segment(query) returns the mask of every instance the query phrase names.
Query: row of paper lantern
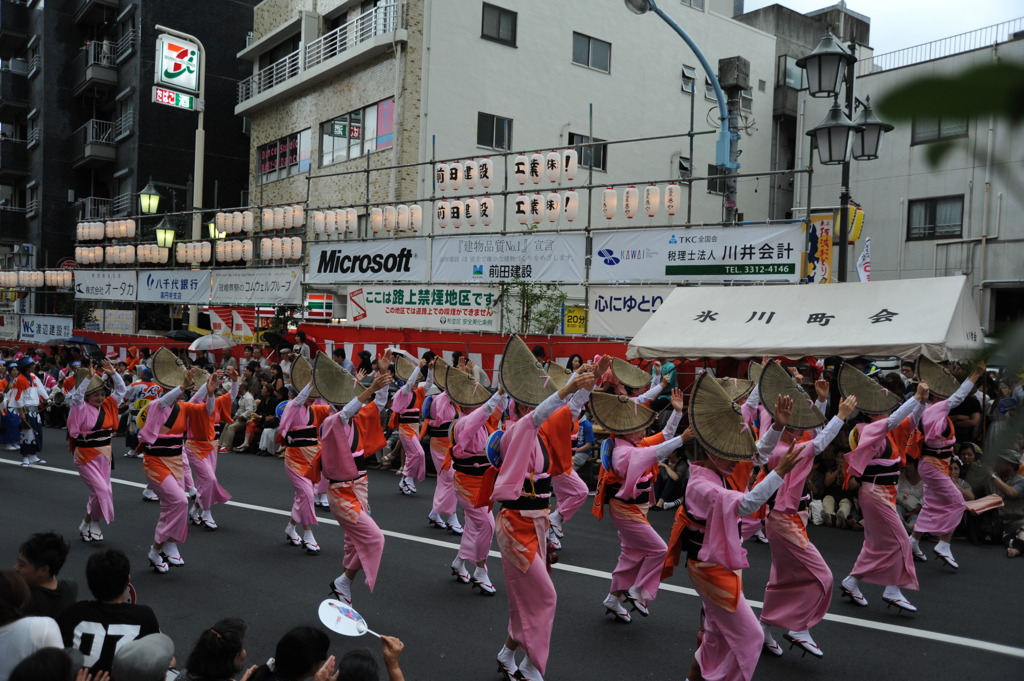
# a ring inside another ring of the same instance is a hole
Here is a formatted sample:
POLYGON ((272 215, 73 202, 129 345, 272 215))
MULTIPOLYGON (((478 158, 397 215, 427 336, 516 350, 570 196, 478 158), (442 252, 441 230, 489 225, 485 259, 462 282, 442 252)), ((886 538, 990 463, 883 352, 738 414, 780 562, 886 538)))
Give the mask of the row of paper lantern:
POLYGON ((81 222, 76 225, 76 235, 78 241, 94 241, 106 238, 134 238, 136 233, 136 222, 131 219, 113 220, 103 222, 81 222))
MULTIPOLYGON (((251 211, 220 212, 216 213, 215 218, 215 225, 217 232, 224 234, 235 234, 243 232, 250 233, 254 231, 254 215, 251 211)), ((271 215, 271 222, 273 219, 273 209, 267 209, 271 215)), ((264 220, 265 229, 268 221, 264 220)), ((293 221, 294 212, 290 217, 293 221)), ((282 222, 284 212, 282 208, 282 222)))
POLYGON ((0 272, 0 288, 36 288, 44 286, 51 286, 61 288, 69 288, 73 283, 73 273, 69 270, 49 270, 45 271, 19 270, 21 271, 0 272))
POLYGON ((212 248, 210 243, 205 241, 196 241, 198 242, 182 243, 175 244, 175 256, 178 263, 182 262, 196 264, 209 262, 212 256, 212 248))
MULTIPOLYGON (((642 196, 639 189, 634 186, 629 186, 622 191, 622 212, 629 220, 642 213, 653 218, 659 213, 661 202, 661 190, 657 185, 651 184, 644 188, 642 196)), ((682 199, 682 188, 677 184, 673 183, 666 186, 664 194, 664 204, 666 213, 670 216, 674 216, 680 208, 682 199)), ((602 211, 605 219, 612 219, 617 215, 619 192, 613 188, 606 188, 602 193, 602 211)))
POLYGON ((387 232, 418 232, 422 226, 422 208, 417 204, 408 205, 403 204, 396 206, 390 205, 382 207, 372 207, 369 212, 369 223, 371 231, 375 234, 380 233, 382 229, 387 232))
POLYGON ((105 262, 108 264, 131 264, 135 262, 136 256, 136 247, 129 245, 125 246, 109 246, 105 248, 105 262))
POLYGON ((76 247, 75 252, 75 261, 80 264, 98 264, 103 262, 104 258, 104 248, 100 246, 94 247, 76 247))
POLYGON ((260 257, 264 260, 300 260, 303 256, 302 243, 302 239, 298 237, 288 237, 276 238, 262 238, 260 244, 260 257))
POLYGON ((305 213, 302 205, 289 205, 270 208, 264 208, 261 213, 262 223, 262 228, 264 231, 274 229, 283 230, 301 227, 305 224, 305 213))
POLYGON ((215 257, 218 262, 236 262, 240 261, 249 262, 253 259, 253 242, 250 238, 245 240, 217 241, 215 249, 215 257))
POLYGON ((358 223, 358 214, 355 208, 319 211, 312 211, 312 219, 313 229, 316 234, 332 236, 343 233, 356 233, 358 223))
MULTIPOLYGON (((568 181, 574 180, 578 170, 578 152, 574 149, 566 149, 561 151, 552 151, 546 154, 534 153, 529 156, 521 154, 513 158, 512 175, 520 185, 525 185, 528 179, 534 184, 539 184, 544 180, 555 184, 563 178, 568 181)), ((466 189, 474 190, 478 182, 483 189, 489 188, 494 178, 494 162, 489 158, 484 157, 478 161, 472 160, 440 163, 435 165, 435 185, 439 191, 459 191, 465 182, 466 189)))
POLYGON ((160 247, 155 244, 141 244, 136 249, 136 256, 139 263, 167 264, 170 256, 170 249, 160 247))

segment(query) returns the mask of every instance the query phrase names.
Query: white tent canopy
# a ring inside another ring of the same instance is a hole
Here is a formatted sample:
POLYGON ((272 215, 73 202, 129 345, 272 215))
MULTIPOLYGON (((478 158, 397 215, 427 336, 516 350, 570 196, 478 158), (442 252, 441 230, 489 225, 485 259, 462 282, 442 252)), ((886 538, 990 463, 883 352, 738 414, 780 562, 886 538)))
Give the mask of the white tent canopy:
POLYGON ((675 289, 628 345, 628 358, 742 358, 769 355, 794 359, 807 356, 897 356, 910 359, 922 354, 935 361, 964 359, 983 347, 983 334, 965 276, 856 283, 813 285, 683 287, 675 289))

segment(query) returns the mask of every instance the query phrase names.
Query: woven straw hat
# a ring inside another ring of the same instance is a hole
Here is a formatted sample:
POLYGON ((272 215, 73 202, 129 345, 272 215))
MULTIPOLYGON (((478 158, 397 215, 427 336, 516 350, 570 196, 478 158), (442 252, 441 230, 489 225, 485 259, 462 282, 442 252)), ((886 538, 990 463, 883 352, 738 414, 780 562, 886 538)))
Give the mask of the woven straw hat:
POLYGON ((547 369, 547 375, 551 378, 551 382, 554 386, 556 391, 559 390, 567 384, 572 376, 573 371, 565 367, 554 362, 549 362, 547 369))
MULTIPOLYGON (((298 356, 294 362, 291 369, 291 374, 292 386, 297 392, 301 392, 313 378, 313 368, 309 361, 304 357, 298 356)), ((315 399, 322 396, 314 383, 308 398, 315 399)))
POLYGON ((312 366, 312 378, 314 385, 314 390, 327 401, 333 404, 346 404, 363 392, 364 386, 358 383, 355 377, 335 362, 325 353, 319 353, 316 357, 312 366))
POLYGON ((647 387, 651 382, 651 375, 632 364, 620 358, 612 358, 611 369, 614 376, 621 383, 628 388, 635 389, 647 387))
POLYGON ((447 390, 447 368, 451 366, 439 355, 434 360, 433 368, 434 384, 441 390, 447 390))
MULTIPOLYGON (((445 364, 441 373, 443 373, 447 392, 451 400, 463 408, 471 409, 482 405, 491 397, 492 393, 488 388, 483 386, 469 374, 445 364)), ((435 380, 438 374, 435 369, 435 380)))
POLYGON ((715 379, 734 403, 750 393, 755 383, 750 380, 724 377, 715 379))
POLYGON ((961 382, 945 368, 922 355, 918 359, 916 363, 915 372, 919 380, 927 384, 931 394, 943 398, 947 398, 957 391, 961 382))
POLYGON ((757 450, 757 445, 749 427, 743 420, 738 408, 715 377, 706 372, 697 377, 690 400, 690 426, 696 434, 697 440, 703 448, 715 455, 730 461, 750 461, 757 450))
POLYGON ((395 363, 395 374, 398 379, 404 382, 408 381, 415 371, 419 370, 418 364, 410 360, 406 353, 396 351, 394 355, 395 363))
POLYGON ((58 391, 50 398, 52 403, 56 406, 60 406, 64 404, 66 400, 65 394, 61 391, 58 391))
POLYGON ((75 370, 75 387, 80 386, 83 381, 88 381, 93 374, 92 370, 88 368, 79 368, 75 370))
POLYGON ((513 335, 508 341, 504 350, 500 370, 500 380, 509 396, 518 403, 534 407, 558 390, 554 381, 543 366, 534 356, 523 340, 517 335, 513 335))
POLYGON ((838 388, 841 395, 844 399, 852 395, 857 397, 857 407, 860 411, 871 414, 889 413, 901 403, 901 396, 892 393, 885 389, 876 381, 868 377, 864 373, 848 363, 844 362, 840 367, 838 373, 838 388))
POLYGON ((152 358, 152 366, 153 380, 167 390, 171 390, 180 385, 184 379, 186 371, 182 360, 165 347, 160 347, 152 358))
POLYGON ((105 389, 107 385, 103 378, 97 375, 93 374, 89 379, 85 394, 86 395, 105 389))
POLYGON ((758 361, 753 360, 748 364, 747 379, 749 380, 754 384, 759 383, 763 368, 758 361))
POLYGON ((738 408, 716 378, 706 372, 700 375, 695 382, 689 409, 689 420, 699 442, 707 450, 724 459, 736 461, 744 461, 752 459, 756 450, 756 443, 738 408))
POLYGON ((793 410, 789 425, 790 428, 807 430, 820 427, 826 423, 826 419, 819 409, 815 407, 808 395, 802 388, 794 383, 788 372, 775 362, 769 362, 762 372, 759 382, 759 387, 762 404, 774 419, 773 411, 778 396, 783 395, 791 397, 793 401, 793 410))
POLYGON ((593 393, 589 405, 590 411, 594 419, 603 427, 610 432, 617 434, 626 434, 644 430, 654 422, 656 415, 654 411, 634 401, 627 396, 604 393, 593 393))

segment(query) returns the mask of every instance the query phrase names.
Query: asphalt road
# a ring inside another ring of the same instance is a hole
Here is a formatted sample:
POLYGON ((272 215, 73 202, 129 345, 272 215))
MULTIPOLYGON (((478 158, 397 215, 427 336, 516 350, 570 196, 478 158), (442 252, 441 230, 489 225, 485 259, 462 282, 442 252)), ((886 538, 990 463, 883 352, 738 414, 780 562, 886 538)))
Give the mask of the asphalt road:
MULTIPOLYGON (((248 660, 257 664, 272 655, 276 640, 293 625, 317 623, 316 606, 328 596, 327 583, 341 571, 343 533, 325 510, 315 534, 323 550, 317 557, 286 544, 283 531, 293 495, 279 459, 222 453, 218 477, 235 499, 214 512, 221 528, 214 533, 193 528, 181 549, 186 565, 159 576, 150 569, 145 558, 159 506, 140 497, 144 481, 140 460, 122 458, 121 438, 117 438, 114 477, 117 521, 105 529, 104 547, 123 549, 130 557, 139 601, 155 608, 162 630, 173 638, 182 661, 200 632, 225 615, 242 617, 249 623, 248 660)), ((821 661, 789 650, 782 658, 761 658, 755 679, 817 679, 833 681, 872 679, 1019 679, 1024 660, 1024 635, 1020 615, 1024 599, 1024 559, 1007 560, 1000 547, 976 547, 958 539, 953 546, 961 567, 957 573, 934 562, 917 565, 921 591, 906 593, 919 608, 917 616, 895 614, 881 603, 881 587, 866 585, 869 608, 859 608, 835 596, 828 618, 812 631, 826 654, 821 661)), ((457 538, 426 524, 434 479, 424 481, 416 497, 402 497, 392 472, 370 471, 370 493, 373 515, 388 537, 376 591, 371 595, 360 577, 354 590, 355 605, 375 631, 400 637, 407 646, 401 662, 408 679, 497 679, 495 657, 505 637, 508 612, 500 561, 495 551, 489 565, 498 596, 488 599, 451 578, 449 564, 457 550, 457 538)), ((601 605, 619 549, 611 522, 598 522, 584 508, 567 526, 561 560, 552 574, 559 598, 547 679, 684 679, 694 649, 700 604, 683 573, 664 583, 649 618, 636 617, 630 625, 614 622, 601 605)), ((20 543, 32 532, 54 530, 70 538, 72 551, 61 575, 79 581, 81 597, 88 598, 83 568, 92 547, 78 540, 77 529, 88 493, 75 472, 61 431, 47 429, 43 456, 50 463, 24 470, 16 453, 0 452, 0 547, 12 566, 20 543)), ((810 534, 839 581, 854 562, 862 537, 851 531, 812 526, 810 534)), ((769 546, 748 544, 750 568, 744 572, 745 593, 757 612, 769 571, 769 546)), ((332 652, 339 655, 354 647, 378 648, 376 638, 349 639, 332 634, 332 652)), ((670 532, 671 513, 654 513, 651 521, 664 537, 670 532)))

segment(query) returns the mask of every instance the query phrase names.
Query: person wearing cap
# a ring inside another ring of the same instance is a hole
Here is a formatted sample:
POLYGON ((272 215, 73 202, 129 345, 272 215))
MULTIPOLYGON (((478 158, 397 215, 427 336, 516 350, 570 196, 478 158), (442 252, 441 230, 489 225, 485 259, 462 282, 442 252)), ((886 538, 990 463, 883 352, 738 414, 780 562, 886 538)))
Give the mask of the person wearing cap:
MULTIPOLYGON (((159 575, 169 572, 169 565, 182 566, 184 562, 177 544, 186 540, 188 531, 188 498, 183 486, 184 472, 183 450, 185 437, 189 430, 197 430, 209 422, 209 415, 213 410, 213 394, 217 386, 209 384, 206 404, 195 404, 180 400, 184 393, 191 388, 198 369, 192 367, 183 373, 181 384, 159 398, 148 403, 145 410, 145 423, 138 437, 145 447, 143 465, 147 480, 147 485, 159 498, 161 511, 154 533, 154 539, 147 556, 150 564, 159 575)), ((215 380, 211 374, 210 383, 215 380)))
POLYGON ((357 418, 363 409, 369 409, 377 416, 371 422, 376 431, 376 441, 384 440, 380 429, 379 411, 386 406, 391 376, 387 371, 378 374, 370 385, 349 401, 339 411, 325 418, 321 431, 321 446, 319 463, 322 477, 328 484, 328 499, 331 513, 345 533, 343 572, 328 585, 334 597, 352 605, 352 581, 359 571, 363 571, 368 589, 373 592, 384 548, 384 535, 368 512, 368 484, 364 446, 369 438, 363 437, 357 418))
POLYGON ((127 390, 122 379, 108 360, 104 360, 100 366, 113 385, 113 389, 108 393, 107 385, 100 377, 90 373, 82 376, 76 389, 68 400, 70 407, 67 428, 76 467, 82 480, 90 490, 84 518, 78 530, 83 541, 102 541, 104 537, 99 522, 100 518, 109 525, 114 519, 114 510, 112 488, 110 476, 112 456, 112 440, 119 423, 118 407, 127 390))
POLYGON ((297 356, 294 347, 290 346, 281 349, 281 357, 280 366, 286 382, 291 380, 291 373, 293 365, 297 356))
POLYGON ((421 418, 421 412, 426 394, 434 385, 433 363, 434 353, 427 351, 400 390, 395 394, 392 405, 392 427, 396 427, 405 453, 405 461, 399 486, 401 493, 407 495, 416 494, 416 483, 423 480, 426 476, 425 455, 420 440, 419 430, 421 418), (417 385, 424 376, 426 381, 421 385, 417 385))
POLYGON ((174 663, 174 643, 170 637, 162 633, 151 633, 119 646, 114 656, 110 677, 116 681, 164 681, 174 663))
POLYGON ((136 364, 135 370, 137 379, 128 386, 124 401, 128 406, 128 421, 126 429, 126 450, 123 457, 130 458, 141 458, 142 455, 138 452, 138 431, 137 416, 144 403, 159 397, 163 392, 162 386, 152 380, 152 371, 143 364, 136 364))
POLYGON ((541 681, 548 661, 557 597, 548 569, 547 536, 552 472, 556 474, 571 466, 571 412, 566 408, 569 397, 579 390, 591 391, 594 386, 594 373, 588 372, 573 375, 564 386, 545 399, 534 409, 518 401, 513 404, 517 418, 506 430, 500 441, 501 464, 490 498, 490 502, 502 502, 496 523, 496 536, 501 555, 509 606, 509 621, 505 643, 497 655, 498 669, 507 681, 516 678, 532 681, 541 681), (517 664, 514 654, 522 646, 526 656, 517 664))
POLYGON ((197 419, 190 424, 184 447, 197 487, 195 501, 189 513, 190 521, 197 526, 202 526, 211 531, 219 528, 212 515, 212 506, 230 501, 231 496, 218 482, 216 474, 218 447, 216 428, 226 410, 230 414, 230 405, 238 389, 238 372, 230 367, 226 372, 231 385, 230 391, 224 391, 221 386, 222 372, 218 370, 211 376, 211 380, 201 386, 188 402, 204 405, 211 385, 216 386, 216 391, 221 393, 214 398, 214 407, 207 420, 197 419))
POLYGON ((953 556, 950 543, 954 531, 959 524, 966 509, 966 502, 949 476, 949 462, 955 452, 956 432, 948 413, 972 393, 975 384, 984 372, 984 366, 978 366, 950 397, 944 400, 935 400, 925 408, 921 420, 921 428, 924 438, 918 469, 924 486, 924 499, 911 536, 911 547, 915 559, 923 562, 926 558, 918 543, 925 533, 939 537, 933 550, 936 557, 952 568, 958 569, 959 565, 953 556))
POLYGON ((810 439, 805 439, 803 433, 787 427, 793 412, 793 399, 781 394, 777 397, 772 425, 766 428, 758 441, 755 463, 773 469, 790 448, 795 449, 799 457, 796 467, 785 477, 767 517, 766 526, 767 537, 772 547, 770 577, 766 589, 760 621, 764 635, 764 649, 777 657, 784 652, 771 634, 770 626, 786 628, 785 640, 820 659, 824 654, 808 631, 823 619, 830 605, 833 586, 833 574, 817 549, 807 536, 806 527, 807 514, 801 510, 804 487, 816 457, 833 441, 856 408, 856 397, 850 396, 840 402, 837 414, 810 439))
POLYGON ((33 431, 36 453, 41 452, 43 444, 43 428, 40 411, 45 408, 49 396, 42 379, 36 374, 37 364, 34 355, 30 354, 18 360, 19 371, 29 384, 29 388, 23 391, 21 397, 14 406, 19 409, 23 419, 33 431))

